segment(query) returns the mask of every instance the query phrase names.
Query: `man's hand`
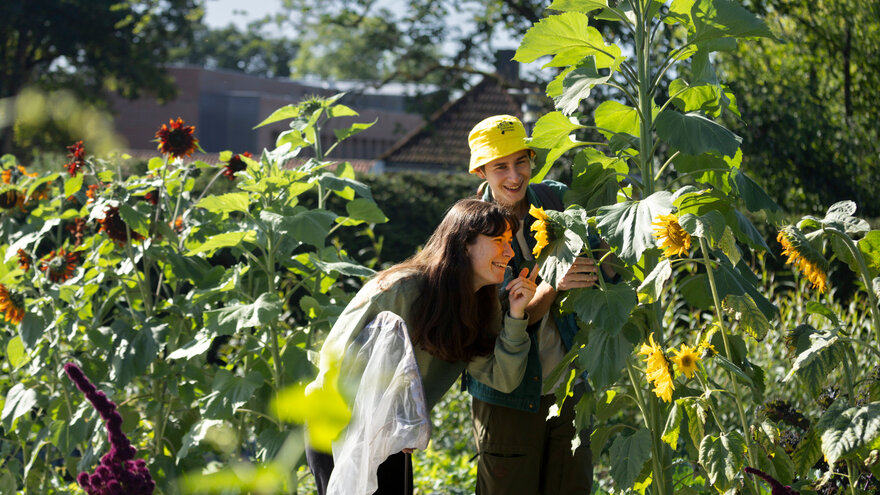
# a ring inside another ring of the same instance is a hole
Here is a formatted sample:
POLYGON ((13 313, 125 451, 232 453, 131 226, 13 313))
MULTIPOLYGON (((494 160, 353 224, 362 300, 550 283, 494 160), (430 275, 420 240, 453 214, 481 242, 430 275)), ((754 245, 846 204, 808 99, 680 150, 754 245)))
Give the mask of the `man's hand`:
POLYGON ((563 278, 559 280, 556 287, 557 291, 562 291, 579 288, 591 287, 597 283, 599 270, 594 259, 585 257, 577 257, 563 278))

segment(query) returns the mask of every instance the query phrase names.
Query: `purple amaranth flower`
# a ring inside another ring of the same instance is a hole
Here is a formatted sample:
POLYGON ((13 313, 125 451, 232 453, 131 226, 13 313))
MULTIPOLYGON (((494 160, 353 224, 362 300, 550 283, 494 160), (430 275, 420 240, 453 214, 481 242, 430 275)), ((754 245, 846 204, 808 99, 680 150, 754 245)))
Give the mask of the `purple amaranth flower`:
POLYGON ((66 363, 64 369, 70 379, 92 404, 105 423, 111 447, 109 452, 103 456, 94 473, 81 472, 77 477, 77 481, 85 490, 88 495, 151 495, 156 487, 144 460, 140 459, 134 460, 136 450, 121 429, 123 420, 117 409, 116 404, 109 400, 104 392, 98 390, 75 363, 66 363))
POLYGON ((784 485, 780 482, 766 473, 752 467, 746 466, 744 469, 746 473, 752 474, 765 480, 771 487, 771 495, 799 495, 799 492, 793 489, 789 485, 784 485))

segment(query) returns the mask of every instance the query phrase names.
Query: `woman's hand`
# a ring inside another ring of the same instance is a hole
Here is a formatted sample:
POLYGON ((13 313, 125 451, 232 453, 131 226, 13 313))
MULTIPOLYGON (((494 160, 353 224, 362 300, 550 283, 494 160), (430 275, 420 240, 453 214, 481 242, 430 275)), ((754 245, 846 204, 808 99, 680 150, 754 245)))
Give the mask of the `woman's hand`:
POLYGON ((510 306, 509 312, 511 317, 522 320, 525 316, 525 309, 527 305, 532 299, 536 290, 536 281, 538 270, 537 266, 532 269, 531 275, 528 268, 523 268, 517 278, 509 282, 506 287, 510 306))

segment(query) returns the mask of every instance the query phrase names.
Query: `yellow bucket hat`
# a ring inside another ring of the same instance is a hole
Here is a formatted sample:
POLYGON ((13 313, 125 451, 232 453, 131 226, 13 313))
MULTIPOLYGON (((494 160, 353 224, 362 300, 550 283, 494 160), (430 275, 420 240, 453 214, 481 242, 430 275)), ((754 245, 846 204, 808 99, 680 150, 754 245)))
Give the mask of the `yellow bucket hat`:
POLYGON ((468 140, 471 153, 469 168, 469 172, 473 173, 482 166, 494 160, 525 149, 532 150, 525 144, 526 132, 522 123, 517 117, 509 115, 497 115, 485 119, 478 123, 469 133, 468 140))

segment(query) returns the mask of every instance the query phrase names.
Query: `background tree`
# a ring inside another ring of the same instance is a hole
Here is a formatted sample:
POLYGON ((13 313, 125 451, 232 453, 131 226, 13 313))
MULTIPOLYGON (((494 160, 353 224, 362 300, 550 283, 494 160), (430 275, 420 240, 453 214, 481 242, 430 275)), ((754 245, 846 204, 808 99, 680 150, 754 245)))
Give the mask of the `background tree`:
POLYGON ((766 185, 769 193, 790 211, 818 213, 828 204, 847 199, 854 200, 866 215, 876 217, 880 214, 875 198, 880 194, 880 186, 870 178, 880 176, 880 133, 876 124, 880 116, 880 95, 876 90, 880 82, 880 2, 776 0, 756 1, 755 9, 762 12, 781 40, 760 40, 723 57, 718 66, 729 74, 744 119, 749 125, 743 131, 744 167, 766 185))
MULTIPOLYGON (((84 100, 101 102, 103 90, 113 90, 126 97, 135 98, 148 88, 162 100, 175 94, 173 84, 160 66, 166 62, 169 48, 192 36, 192 24, 202 16, 200 0, 138 0, 122 3, 112 0, 8 0, 0 4, 0 99, 18 95, 25 86, 34 86, 46 90, 62 88, 72 89, 84 100)), ((0 131, 0 152, 9 151, 12 144, 12 130, 8 127, 0 131)))
POLYGON ((265 77, 287 77, 291 76, 290 63, 297 56, 299 42, 288 37, 270 34, 267 30, 271 22, 269 18, 252 21, 243 30, 231 24, 221 28, 211 28, 202 22, 195 24, 191 43, 173 48, 169 53, 169 62, 190 64, 212 69, 227 69, 265 77))

